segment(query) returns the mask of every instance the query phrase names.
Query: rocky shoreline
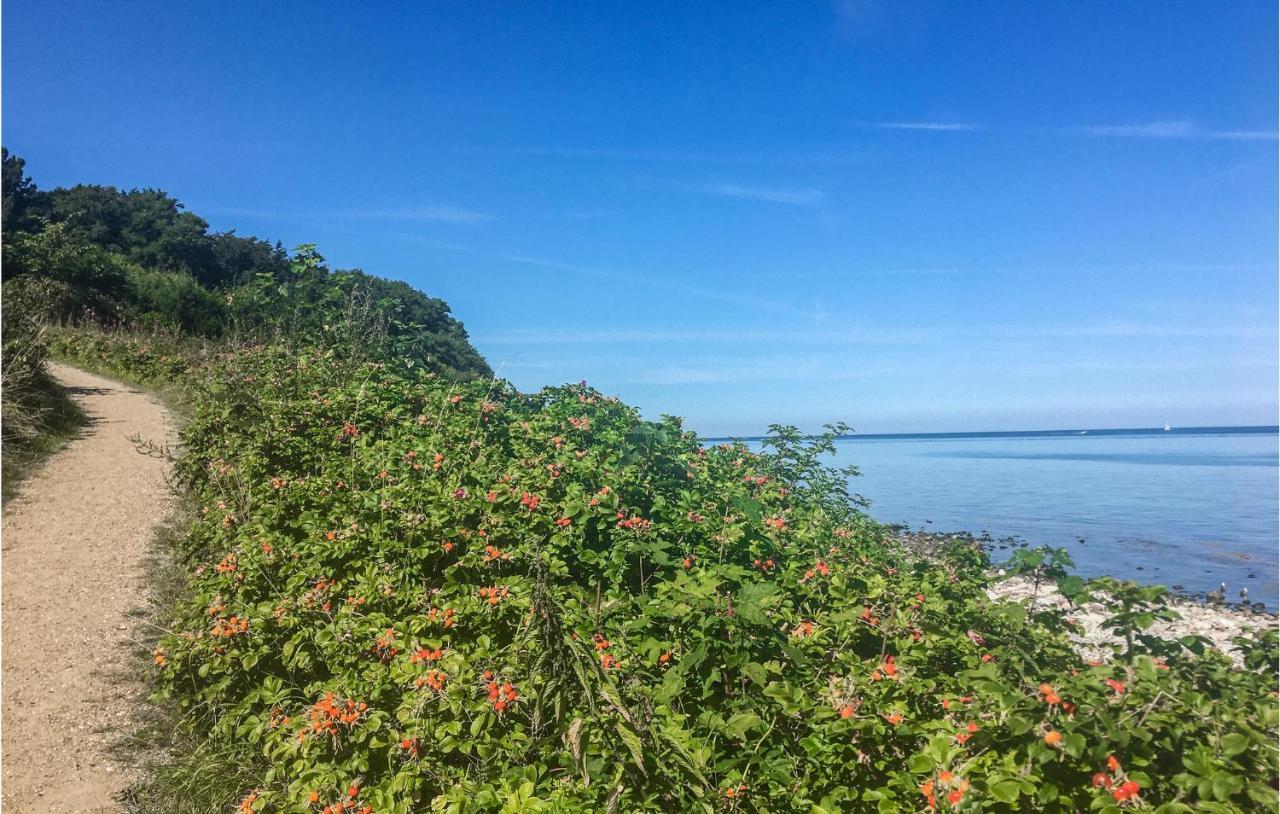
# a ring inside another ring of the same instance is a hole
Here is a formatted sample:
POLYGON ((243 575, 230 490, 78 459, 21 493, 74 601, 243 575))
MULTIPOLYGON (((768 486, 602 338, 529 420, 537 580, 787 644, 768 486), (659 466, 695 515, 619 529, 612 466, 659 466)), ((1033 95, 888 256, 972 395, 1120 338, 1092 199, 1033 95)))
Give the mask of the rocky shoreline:
MULTIPOLYGON (((1239 666, 1244 663, 1233 639, 1279 625, 1277 616, 1266 611, 1260 603, 1227 605, 1221 597, 1173 594, 1168 604, 1181 618, 1175 620, 1155 623, 1147 632, 1164 639, 1176 639, 1189 635, 1202 636, 1239 666)), ((1077 651, 1087 660, 1107 660, 1112 654, 1111 646, 1122 640, 1102 626, 1109 613, 1102 603, 1094 601, 1074 606, 1051 582, 1037 586, 1025 576, 1006 576, 1003 570, 998 568, 992 571, 993 582, 986 591, 991 599, 1018 602, 1040 610, 1057 609, 1083 629, 1071 637, 1077 651)), ((895 527, 892 538, 910 554, 927 559, 936 559, 943 549, 959 543, 991 551, 999 541, 1006 547, 1014 543, 960 532, 952 533, 924 532, 895 527)))

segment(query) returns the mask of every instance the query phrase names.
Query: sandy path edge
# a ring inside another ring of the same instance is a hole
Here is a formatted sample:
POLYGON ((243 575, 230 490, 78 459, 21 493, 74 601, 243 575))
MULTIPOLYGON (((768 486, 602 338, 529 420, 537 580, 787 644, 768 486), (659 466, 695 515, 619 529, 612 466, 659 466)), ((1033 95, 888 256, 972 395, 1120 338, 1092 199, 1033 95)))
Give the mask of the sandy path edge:
POLYGON ((155 530, 173 508, 173 497, 165 481, 169 463, 137 453, 128 437, 135 434, 158 443, 172 443, 177 431, 172 415, 156 398, 135 388, 60 364, 49 368, 85 411, 89 422, 79 435, 23 483, 17 496, 4 504, 2 546, 3 679, 2 748, 3 808, 6 814, 118 811, 114 796, 129 784, 128 773, 105 756, 113 735, 129 725, 132 709, 146 689, 139 681, 121 681, 129 671, 133 632, 129 611, 146 605, 147 581, 144 565, 155 530))

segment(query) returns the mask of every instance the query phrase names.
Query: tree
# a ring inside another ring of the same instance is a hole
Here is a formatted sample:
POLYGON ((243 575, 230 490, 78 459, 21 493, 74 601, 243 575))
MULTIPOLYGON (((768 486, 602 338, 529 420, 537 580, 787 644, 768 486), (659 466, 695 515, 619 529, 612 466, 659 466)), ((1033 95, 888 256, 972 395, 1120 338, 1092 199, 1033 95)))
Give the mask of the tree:
POLYGON ((6 148, 0 147, 3 163, 3 184, 1 198, 0 221, 6 238, 13 233, 30 230, 29 216, 31 205, 38 192, 35 182, 25 174, 25 160, 10 153, 6 148))

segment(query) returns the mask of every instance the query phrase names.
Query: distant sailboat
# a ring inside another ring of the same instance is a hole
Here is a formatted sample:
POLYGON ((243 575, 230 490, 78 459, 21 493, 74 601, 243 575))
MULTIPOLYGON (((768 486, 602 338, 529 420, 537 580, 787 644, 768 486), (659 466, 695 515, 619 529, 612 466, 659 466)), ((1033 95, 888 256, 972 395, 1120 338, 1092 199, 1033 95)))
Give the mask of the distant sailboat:
POLYGON ((1170 432, 1172 428, 1171 427, 1168 423, 1165 423, 1163 430, 1166 432, 1170 432))

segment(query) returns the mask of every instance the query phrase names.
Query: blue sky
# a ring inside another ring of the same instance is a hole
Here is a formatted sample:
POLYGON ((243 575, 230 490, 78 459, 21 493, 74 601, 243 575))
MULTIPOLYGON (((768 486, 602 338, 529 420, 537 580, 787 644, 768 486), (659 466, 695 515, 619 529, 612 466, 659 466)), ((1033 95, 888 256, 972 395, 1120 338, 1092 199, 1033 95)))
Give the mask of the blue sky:
POLYGON ((755 434, 776 420, 809 428, 841 418, 863 432, 1274 423, 1277 409, 1277 6, 1270 2, 1039 3, 830 2, 655 4, 470 2, 365 6, 361 4, 84 3, 8 0, 3 7, 3 138, 42 187, 86 182, 165 189, 218 227, 295 244, 314 241, 332 264, 405 280, 449 302, 487 358, 521 389, 584 379, 654 415, 679 414, 704 434, 755 434))

